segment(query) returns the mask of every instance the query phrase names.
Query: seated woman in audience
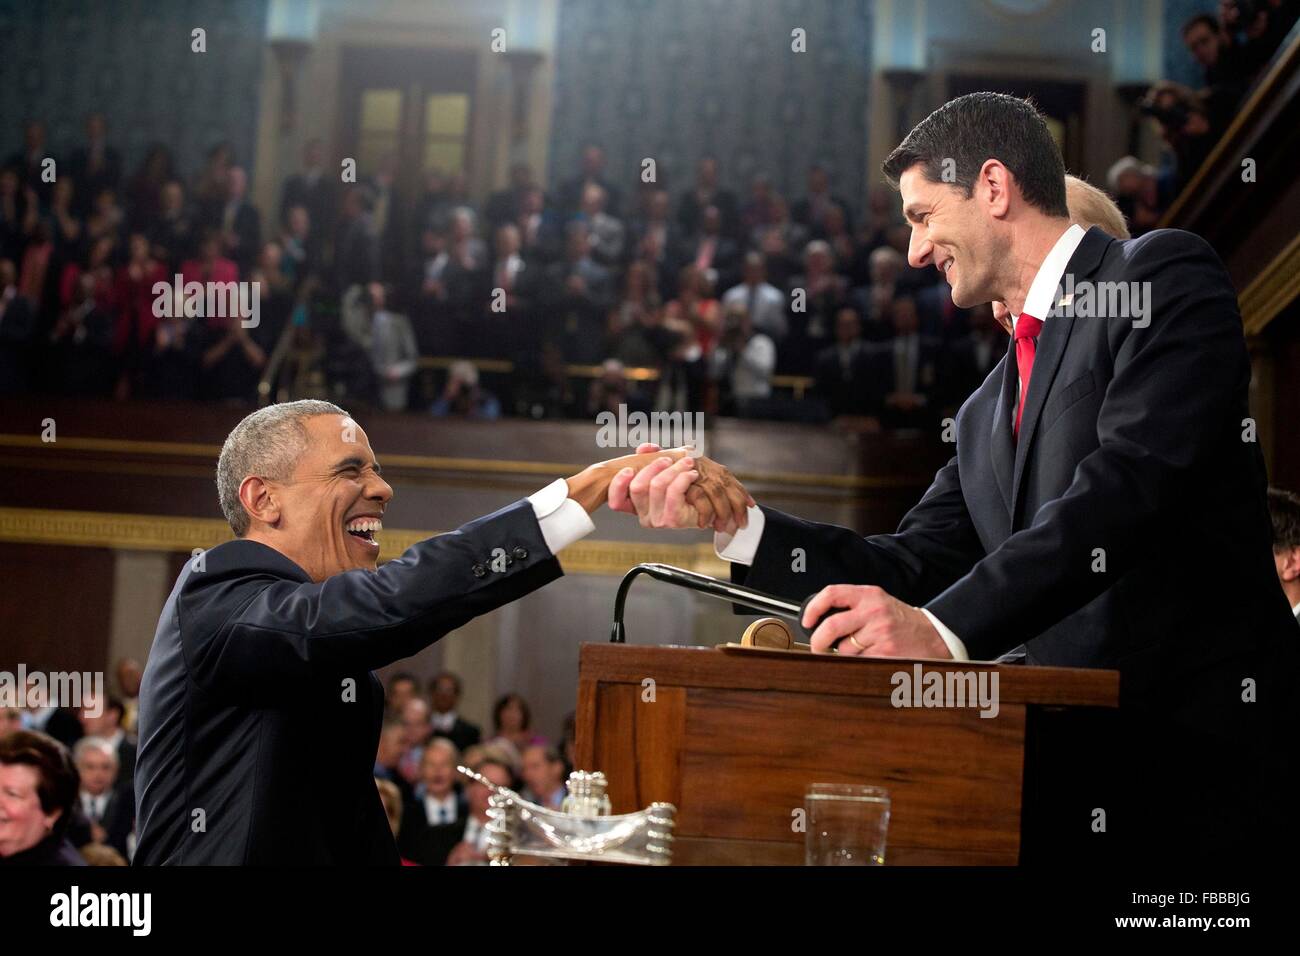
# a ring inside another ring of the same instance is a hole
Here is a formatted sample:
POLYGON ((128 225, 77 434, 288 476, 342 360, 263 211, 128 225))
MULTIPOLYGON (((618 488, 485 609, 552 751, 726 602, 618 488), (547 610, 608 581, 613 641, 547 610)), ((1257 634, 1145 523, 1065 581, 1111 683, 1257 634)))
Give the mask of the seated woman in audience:
POLYGON ((0 738, 0 866, 84 866, 85 862, 65 836, 78 792, 78 775, 67 748, 47 735, 28 731, 14 731, 0 738))

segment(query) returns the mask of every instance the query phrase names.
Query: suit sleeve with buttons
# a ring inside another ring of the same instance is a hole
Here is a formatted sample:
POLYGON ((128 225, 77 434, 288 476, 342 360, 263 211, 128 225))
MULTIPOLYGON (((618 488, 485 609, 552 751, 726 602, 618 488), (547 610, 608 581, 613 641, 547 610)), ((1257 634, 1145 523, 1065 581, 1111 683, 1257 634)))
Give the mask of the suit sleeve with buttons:
MULTIPOLYGON (((317 583, 264 572, 250 574, 246 562, 221 559, 222 548, 209 552, 205 570, 192 572, 180 595, 179 615, 183 649, 191 679, 208 692, 226 693, 250 703, 283 699, 314 677, 376 669, 413 654, 481 614, 504 605, 562 576, 556 552, 590 532, 594 526, 582 506, 569 498, 563 479, 536 494, 451 532, 418 542, 401 556, 373 570, 350 570, 317 583)), ((301 571, 285 558, 285 566, 301 571)))

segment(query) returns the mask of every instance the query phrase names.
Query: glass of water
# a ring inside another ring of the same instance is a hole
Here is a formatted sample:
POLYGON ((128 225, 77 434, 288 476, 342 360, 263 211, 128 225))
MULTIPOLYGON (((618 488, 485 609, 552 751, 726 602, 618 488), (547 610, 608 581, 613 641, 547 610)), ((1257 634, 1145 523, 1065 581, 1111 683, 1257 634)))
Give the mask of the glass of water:
POLYGON ((860 866, 883 865, 891 805, 888 791, 882 788, 862 785, 814 783, 810 785, 805 797, 806 823, 806 841, 805 864, 811 866, 860 866))

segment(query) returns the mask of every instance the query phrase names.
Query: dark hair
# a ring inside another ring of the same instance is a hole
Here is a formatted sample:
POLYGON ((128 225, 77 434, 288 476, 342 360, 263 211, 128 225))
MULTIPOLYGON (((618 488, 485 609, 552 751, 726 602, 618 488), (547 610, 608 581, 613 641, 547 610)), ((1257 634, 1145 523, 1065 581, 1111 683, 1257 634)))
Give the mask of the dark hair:
POLYGON ((414 685, 418 691, 418 680, 416 676, 410 672, 406 671, 402 671, 394 674, 389 678, 389 689, 391 690, 392 686, 400 682, 409 682, 414 685))
POLYGON ((25 765, 34 768, 38 774, 37 793, 43 811, 48 814, 56 810, 61 811, 52 829, 53 837, 61 838, 68 825, 80 785, 80 777, 67 747, 43 733, 19 730, 0 737, 0 765, 25 765))
POLYGON ((1001 93, 979 92, 952 99, 917 124, 881 165, 886 179, 896 188, 903 173, 920 163, 923 178, 933 183, 948 182, 961 188, 969 198, 982 166, 989 158, 998 159, 1011 171, 1027 203, 1061 219, 1069 216, 1065 186, 1065 172, 1062 157, 1042 115, 1031 102, 1001 93), (944 177, 946 159, 955 164, 950 181, 944 177))
POLYGON ((1190 31, 1196 26, 1202 24, 1206 26, 1213 33, 1218 34, 1220 31, 1220 26, 1218 20, 1212 15, 1206 13, 1202 13, 1194 16, 1187 20, 1181 28, 1180 35, 1185 38, 1190 31))
POLYGON ((436 675, 430 682, 428 686, 430 693, 436 690, 439 681, 446 679, 452 681, 454 685, 457 698, 462 694, 462 681, 458 675, 450 671, 444 670, 436 675))
POLYGON ((516 693, 508 693, 499 699, 493 709, 494 727, 499 730, 501 725, 501 713, 512 703, 517 703, 522 713, 522 729, 531 729, 531 712, 524 698, 516 693))
POLYGON ((1284 550, 1300 547, 1300 496, 1290 492, 1274 488, 1268 488, 1268 504, 1273 530, 1273 549, 1284 550))

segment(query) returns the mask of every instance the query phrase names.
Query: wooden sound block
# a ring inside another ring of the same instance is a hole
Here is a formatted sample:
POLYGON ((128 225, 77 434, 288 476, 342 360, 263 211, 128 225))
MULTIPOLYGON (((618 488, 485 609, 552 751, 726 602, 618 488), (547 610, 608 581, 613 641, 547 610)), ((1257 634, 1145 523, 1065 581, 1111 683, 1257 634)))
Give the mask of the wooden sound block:
POLYGON ((759 618, 748 626, 742 636, 739 646, 748 648, 810 652, 810 645, 796 642, 792 628, 785 620, 773 617, 759 618))

